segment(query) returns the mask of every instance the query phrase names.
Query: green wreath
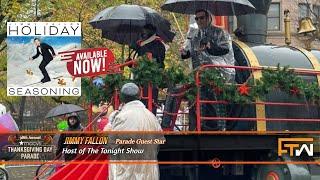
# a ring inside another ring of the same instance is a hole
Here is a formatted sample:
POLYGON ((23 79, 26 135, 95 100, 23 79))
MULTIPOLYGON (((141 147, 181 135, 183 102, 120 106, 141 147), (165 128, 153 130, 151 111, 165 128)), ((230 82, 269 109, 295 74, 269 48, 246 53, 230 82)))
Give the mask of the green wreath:
POLYGON ((133 83, 134 81, 137 85, 144 86, 148 84, 150 81, 153 86, 158 87, 163 84, 163 75, 164 73, 162 68, 160 68, 158 64, 153 60, 148 59, 148 57, 146 56, 142 56, 138 58, 137 61, 136 67, 131 69, 134 76, 133 83))

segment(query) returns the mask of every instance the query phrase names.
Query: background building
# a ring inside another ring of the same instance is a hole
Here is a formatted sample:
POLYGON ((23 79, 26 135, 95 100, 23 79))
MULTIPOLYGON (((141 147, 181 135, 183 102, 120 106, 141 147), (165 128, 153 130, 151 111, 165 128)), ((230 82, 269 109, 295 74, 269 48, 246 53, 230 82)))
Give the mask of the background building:
MULTIPOLYGON (((268 17, 268 27, 267 42, 279 45, 285 45, 284 32, 284 10, 288 9, 290 12, 291 26, 292 44, 290 45, 305 47, 303 41, 299 40, 305 37, 299 38, 303 35, 298 35, 299 19, 306 17, 311 17, 314 23, 316 20, 314 13, 319 16, 320 14, 320 0, 273 0, 269 10, 268 17), (308 3, 311 6, 308 9, 308 3)), ((315 40, 312 44, 312 48, 316 49, 320 48, 320 40, 315 40)))

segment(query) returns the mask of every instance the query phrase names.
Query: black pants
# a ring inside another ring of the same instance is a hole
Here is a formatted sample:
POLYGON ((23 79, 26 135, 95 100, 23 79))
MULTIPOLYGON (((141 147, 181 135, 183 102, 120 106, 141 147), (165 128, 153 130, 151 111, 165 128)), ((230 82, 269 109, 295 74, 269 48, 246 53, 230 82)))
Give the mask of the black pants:
MULTIPOLYGON (((203 117, 226 117, 227 115, 226 105, 222 104, 217 104, 201 103, 200 108, 202 118, 203 117)), ((201 123, 201 130, 210 131, 217 130, 221 130, 226 128, 226 121, 224 120, 202 120, 201 123)), ((202 100, 208 100, 213 101, 221 100, 221 96, 218 95, 213 92, 210 87, 201 86, 200 91, 201 91, 200 98, 202 100)), ((196 107, 194 104, 189 111, 189 130, 195 130, 196 128, 196 107)))
MULTIPOLYGON (((171 96, 168 95, 166 98, 165 103, 164 111, 166 112, 173 113, 177 113, 179 109, 181 102, 181 97, 171 96)), ((172 123, 174 116, 176 119, 176 116, 171 115, 167 114, 163 114, 162 123, 161 121, 161 126, 164 128, 169 128, 172 123)), ((184 91, 184 89, 180 88, 168 88, 168 93, 171 94, 175 94, 180 93, 184 91)))
POLYGON ((43 79, 48 80, 50 80, 50 78, 46 69, 46 67, 50 62, 52 60, 43 59, 40 64, 39 67, 40 70, 43 75, 43 79))
MULTIPOLYGON (((152 87, 152 95, 153 105, 152 112, 155 116, 157 112, 157 107, 153 104, 156 103, 154 104, 158 104, 158 88, 154 87, 152 87)), ((143 96, 146 97, 148 96, 148 86, 144 86, 143 89, 143 96)), ((147 109, 148 107, 148 101, 147 99, 143 99, 142 101, 146 107, 147 109)))

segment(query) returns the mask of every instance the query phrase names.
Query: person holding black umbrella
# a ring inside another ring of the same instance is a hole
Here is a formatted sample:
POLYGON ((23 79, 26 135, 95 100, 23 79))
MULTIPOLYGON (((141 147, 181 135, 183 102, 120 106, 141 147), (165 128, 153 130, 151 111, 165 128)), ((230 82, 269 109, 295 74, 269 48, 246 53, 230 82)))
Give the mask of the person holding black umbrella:
MULTIPOLYGON (((156 28, 156 34, 165 42, 172 42, 175 35, 170 29, 171 24, 168 20, 163 17, 156 11, 148 7, 136 5, 120 4, 122 5, 109 7, 98 13, 89 23, 95 28, 102 30, 102 37, 124 45, 131 45, 135 42, 141 39, 141 32, 145 25, 150 24, 156 28)), ((143 37, 142 40, 146 40, 143 37)))
POLYGON ((164 68, 164 62, 166 49, 165 45, 163 41, 156 33, 157 30, 156 27, 150 24, 147 24, 143 27, 142 31, 140 40, 139 40, 134 44, 132 48, 135 50, 138 56, 142 56, 148 54, 146 53, 151 53, 152 57, 153 58, 154 58, 159 65, 160 68, 164 68))
MULTIPOLYGON (((146 24, 143 28, 141 36, 141 39, 136 42, 132 47, 136 52, 137 53, 133 56, 135 57, 136 55, 140 56, 147 55, 152 55, 151 59, 155 60, 159 66, 160 68, 164 68, 164 62, 166 49, 166 45, 160 37, 156 34, 157 30, 156 27, 150 24, 146 24)), ((158 102, 158 88, 153 86, 152 91, 152 98, 154 103, 157 104, 158 102)), ((143 95, 147 97, 147 87, 143 87, 143 95)), ((156 115, 156 110, 157 110, 156 106, 153 106, 152 112, 156 115)), ((143 103, 147 106, 147 101, 143 99, 143 103)))

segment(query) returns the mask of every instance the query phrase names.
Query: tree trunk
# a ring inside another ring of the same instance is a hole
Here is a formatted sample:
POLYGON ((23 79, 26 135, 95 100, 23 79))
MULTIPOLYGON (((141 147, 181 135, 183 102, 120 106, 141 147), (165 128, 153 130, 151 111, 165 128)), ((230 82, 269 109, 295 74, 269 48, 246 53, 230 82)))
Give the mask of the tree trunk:
POLYGON ((9 108, 9 111, 14 114, 15 112, 16 114, 16 108, 15 110, 14 104, 7 100, 5 100, 5 104, 7 104, 9 108))
POLYGON ((27 96, 22 96, 21 100, 20 101, 20 106, 19 110, 18 123, 19 129, 22 129, 23 121, 23 115, 25 107, 26 97, 27 96))

